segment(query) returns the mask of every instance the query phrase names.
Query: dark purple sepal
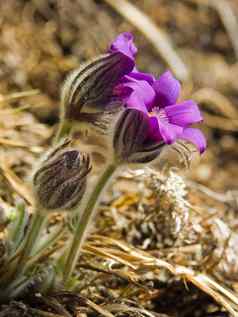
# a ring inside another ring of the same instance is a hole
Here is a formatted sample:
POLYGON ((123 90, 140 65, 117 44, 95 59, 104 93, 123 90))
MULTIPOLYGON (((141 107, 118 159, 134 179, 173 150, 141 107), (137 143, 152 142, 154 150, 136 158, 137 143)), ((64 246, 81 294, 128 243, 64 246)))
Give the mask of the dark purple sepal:
POLYGON ((71 120, 77 120, 80 116, 81 111, 86 112, 102 112, 106 108, 108 103, 110 103, 113 97, 113 89, 123 76, 131 72, 134 66, 133 60, 120 52, 116 52, 103 55, 84 65, 71 74, 65 84, 62 95, 62 102, 66 119, 71 120))
POLYGON ((115 127, 113 140, 113 144, 116 156, 120 161, 130 163, 147 163, 155 159, 160 153, 163 145, 162 143, 154 142, 149 138, 150 124, 149 118, 146 114, 141 111, 134 109, 127 109, 123 111, 118 120, 115 127))
POLYGON ((53 151, 48 156, 40 165, 33 178, 33 187, 36 199, 39 205, 48 210, 57 210, 61 209, 66 210, 74 208, 79 203, 83 196, 86 188, 87 176, 91 169, 89 156, 85 153, 81 153, 76 149, 68 148, 68 140, 58 147, 53 151))

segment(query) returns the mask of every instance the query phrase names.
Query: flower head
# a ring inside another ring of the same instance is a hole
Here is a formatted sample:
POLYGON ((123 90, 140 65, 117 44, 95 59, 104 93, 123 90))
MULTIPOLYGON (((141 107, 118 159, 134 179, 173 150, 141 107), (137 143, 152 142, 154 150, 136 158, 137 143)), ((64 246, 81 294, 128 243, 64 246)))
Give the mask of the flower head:
POLYGON ((116 106, 118 106, 118 100, 117 95, 115 101, 113 90, 123 77, 131 72, 135 65, 134 57, 137 51, 136 47, 133 43, 133 36, 129 33, 121 33, 109 48, 108 53, 97 57, 89 62, 84 64, 80 67, 72 72, 67 79, 63 87, 61 99, 63 116, 68 120, 77 121, 81 119, 81 111, 88 113, 95 112, 103 112, 112 102, 116 106))
POLYGON ((147 112, 150 117, 151 127, 151 137, 159 141, 162 140, 167 144, 172 144, 178 139, 183 139, 191 142, 199 148, 200 153, 204 152, 206 146, 206 142, 205 138, 200 130, 191 127, 191 125, 201 122, 203 119, 197 104, 193 100, 188 100, 181 102, 177 102, 180 91, 180 83, 174 78, 170 72, 165 72, 160 78, 153 83, 153 87, 156 95, 153 104, 147 107, 147 112))
POLYGON ((138 71, 135 65, 135 58, 137 49, 133 41, 133 34, 125 32, 117 36, 110 46, 106 55, 97 58, 93 61, 85 65, 74 73, 70 78, 63 91, 63 103, 68 105, 66 108, 66 118, 76 120, 82 118, 81 108, 90 114, 87 118, 88 122, 95 123, 95 117, 90 112, 96 112, 96 118, 107 110, 111 111, 112 107, 117 108, 122 105, 126 108, 141 111, 148 119, 150 129, 149 136, 152 142, 171 144, 179 139, 183 139, 193 143, 202 154, 206 147, 206 142, 205 138, 200 130, 191 126, 202 121, 202 116, 196 103, 190 99, 182 102, 178 102, 181 88, 179 83, 168 70, 157 79, 151 74, 138 71))
MULTIPOLYGON (((198 107, 194 101, 190 100, 182 102, 178 102, 178 100, 181 88, 180 84, 168 70, 157 79, 151 74, 140 72, 134 67, 130 73, 123 76, 114 88, 114 94, 123 100, 125 107, 139 110, 149 117, 150 137, 154 142, 163 142, 166 144, 172 144, 178 139, 183 139, 193 143, 202 154, 206 147, 206 142, 205 138, 200 130, 190 127, 194 124, 202 121, 202 117, 198 107)), ((134 60, 135 55, 137 51, 132 41, 132 36, 125 33, 118 36, 112 44, 113 52, 118 51, 123 52, 129 56, 134 60)))
POLYGON ((33 180, 33 186, 36 198, 40 205, 47 210, 66 209, 72 209, 77 205, 82 198, 86 188, 86 179, 87 175, 90 171, 90 163, 88 155, 80 153, 77 149, 68 148, 69 142, 68 140, 62 144, 64 145, 59 145, 47 158, 40 166, 34 175, 33 180))

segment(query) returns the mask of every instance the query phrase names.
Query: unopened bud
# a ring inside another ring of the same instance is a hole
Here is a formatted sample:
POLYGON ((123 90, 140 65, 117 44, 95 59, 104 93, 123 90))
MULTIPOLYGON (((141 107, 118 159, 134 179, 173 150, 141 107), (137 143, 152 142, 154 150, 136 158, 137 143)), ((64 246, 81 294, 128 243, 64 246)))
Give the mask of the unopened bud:
POLYGON ((133 163, 147 163, 155 159, 159 155, 164 144, 156 142, 150 138, 150 126, 149 117, 141 111, 134 109, 127 109, 122 112, 116 124, 114 130, 113 145, 115 153, 117 160, 122 162, 133 163))
POLYGON ((44 208, 48 210, 67 209, 71 209, 75 207, 83 197, 86 187, 87 174, 90 172, 90 160, 88 155, 84 153, 80 153, 77 149, 68 148, 69 142, 67 141, 62 145, 58 146, 41 165, 34 175, 33 178, 33 186, 37 202, 44 208))

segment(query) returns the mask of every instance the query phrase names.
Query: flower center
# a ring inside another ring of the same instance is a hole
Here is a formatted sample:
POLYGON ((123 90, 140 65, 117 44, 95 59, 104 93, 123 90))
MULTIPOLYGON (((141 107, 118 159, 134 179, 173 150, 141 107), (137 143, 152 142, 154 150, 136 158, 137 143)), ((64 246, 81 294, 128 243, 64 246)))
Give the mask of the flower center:
POLYGON ((159 109, 159 107, 154 107, 150 113, 148 114, 151 116, 155 116, 161 121, 165 123, 168 123, 169 121, 168 117, 164 109, 159 109))

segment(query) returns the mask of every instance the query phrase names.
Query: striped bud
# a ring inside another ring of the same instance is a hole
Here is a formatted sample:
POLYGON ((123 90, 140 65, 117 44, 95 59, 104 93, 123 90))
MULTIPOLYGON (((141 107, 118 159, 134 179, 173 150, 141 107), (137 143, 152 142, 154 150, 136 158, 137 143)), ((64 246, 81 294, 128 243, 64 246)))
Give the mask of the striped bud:
POLYGON ((70 141, 66 141, 63 145, 58 146, 47 158, 40 166, 33 177, 33 186, 36 198, 39 204, 44 208, 48 210, 67 209, 71 209, 75 207, 83 197, 86 187, 86 182, 87 174, 91 171, 89 157, 87 154, 81 153, 76 149, 72 148, 68 148, 70 141))
POLYGON ((105 110, 106 106, 113 103, 113 88, 122 76, 132 70, 133 65, 127 57, 119 52, 107 54, 98 57, 76 70, 70 75, 66 81, 62 91, 61 101, 62 103, 64 117, 68 120, 81 120, 81 113, 82 107, 84 112, 102 112, 105 110))
POLYGON ((150 126, 148 116, 142 112, 135 109, 127 109, 122 112, 116 124, 114 130, 113 145, 115 153, 117 159, 122 162, 133 163, 147 163, 155 159, 159 155, 164 144, 156 142, 150 139, 149 135, 150 131, 150 126))

